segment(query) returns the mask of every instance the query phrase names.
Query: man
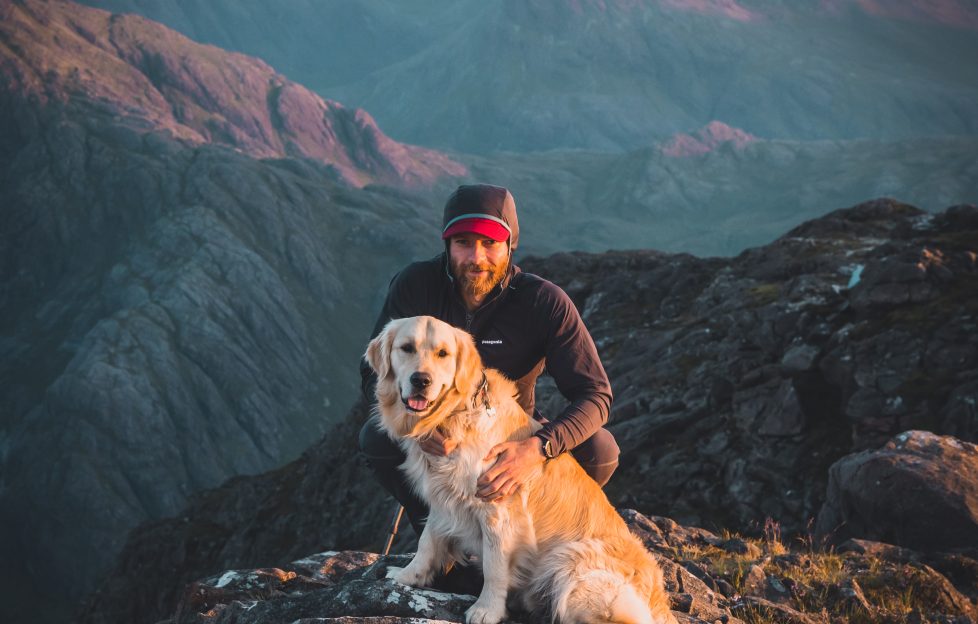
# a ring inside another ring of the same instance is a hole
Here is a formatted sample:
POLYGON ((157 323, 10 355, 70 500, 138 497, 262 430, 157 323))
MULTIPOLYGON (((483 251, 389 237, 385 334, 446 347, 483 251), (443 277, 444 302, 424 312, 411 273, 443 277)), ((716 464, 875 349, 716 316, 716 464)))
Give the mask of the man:
MULTIPOLYGON (((444 211, 442 236, 447 250, 431 260, 413 263, 394 277, 372 337, 376 337, 390 319, 422 315, 432 316, 471 333, 485 366, 499 370, 517 383, 519 404, 545 426, 531 439, 495 445, 486 460, 497 460, 478 481, 477 495, 489 502, 512 494, 546 459, 570 451, 589 475, 603 487, 617 467, 619 449, 610 432, 602 428, 607 421, 612 399, 611 387, 590 336, 571 300, 559 287, 535 275, 524 273, 510 261, 519 241, 519 229, 514 198, 506 188, 488 185, 460 186, 447 201, 444 211), (534 408, 535 381, 545 367, 570 405, 552 421, 547 421, 534 408)), ((419 536, 428 507, 413 494, 397 467, 406 459, 398 446, 370 420, 360 432, 360 447, 380 482, 402 504, 419 536)), ((423 442, 422 449, 434 455, 448 455, 457 443, 436 433, 423 442)), ((371 403, 376 379, 367 362, 361 361, 362 391, 371 403)))

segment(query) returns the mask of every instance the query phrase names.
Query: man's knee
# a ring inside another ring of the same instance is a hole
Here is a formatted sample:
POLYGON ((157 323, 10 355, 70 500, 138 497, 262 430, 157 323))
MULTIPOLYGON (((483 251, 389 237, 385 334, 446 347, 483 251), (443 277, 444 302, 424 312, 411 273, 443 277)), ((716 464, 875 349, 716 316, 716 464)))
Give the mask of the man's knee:
POLYGON ((602 428, 571 452, 584 469, 599 485, 604 486, 610 479, 618 465, 620 450, 612 434, 606 429, 602 428))
POLYGON ((378 463, 391 463, 396 466, 404 461, 405 457, 398 445, 384 432, 378 428, 375 421, 370 419, 361 428, 359 436, 359 449, 368 462, 374 465, 378 463))

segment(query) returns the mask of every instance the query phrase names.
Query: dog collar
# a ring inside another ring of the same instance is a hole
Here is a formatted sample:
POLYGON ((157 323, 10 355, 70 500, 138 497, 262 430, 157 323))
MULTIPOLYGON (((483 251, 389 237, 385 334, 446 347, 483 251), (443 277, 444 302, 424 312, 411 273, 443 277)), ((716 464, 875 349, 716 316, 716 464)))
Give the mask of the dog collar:
POLYGON ((495 416, 495 409, 491 404, 489 400, 489 389, 488 378, 483 370, 482 381, 473 398, 473 404, 474 406, 481 402, 486 411, 489 416, 495 416))

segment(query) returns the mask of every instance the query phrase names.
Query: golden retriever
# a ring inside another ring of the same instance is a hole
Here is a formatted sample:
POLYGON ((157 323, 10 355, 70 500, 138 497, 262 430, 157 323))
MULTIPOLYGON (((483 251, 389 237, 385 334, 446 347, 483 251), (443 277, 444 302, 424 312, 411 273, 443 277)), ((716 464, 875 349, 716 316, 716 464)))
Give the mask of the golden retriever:
POLYGON ((599 623, 674 624, 659 566, 618 515, 602 491, 568 452, 543 464, 543 469, 509 497, 491 503, 476 497, 476 481, 491 464, 483 459, 496 443, 526 439, 541 427, 517 405, 515 385, 496 370, 485 370, 470 335, 430 316, 392 320, 368 346, 365 356, 378 377, 376 414, 384 430, 403 447, 407 458, 402 468, 419 495, 429 504, 430 513, 414 558, 404 569, 391 568, 387 576, 405 585, 427 586, 437 573, 474 558, 481 563, 485 581, 481 594, 465 615, 468 624, 495 624, 507 618, 507 599, 519 599, 527 611, 549 610, 553 620, 565 624, 599 623), (436 429, 459 444, 445 457, 422 452, 419 441, 436 429))

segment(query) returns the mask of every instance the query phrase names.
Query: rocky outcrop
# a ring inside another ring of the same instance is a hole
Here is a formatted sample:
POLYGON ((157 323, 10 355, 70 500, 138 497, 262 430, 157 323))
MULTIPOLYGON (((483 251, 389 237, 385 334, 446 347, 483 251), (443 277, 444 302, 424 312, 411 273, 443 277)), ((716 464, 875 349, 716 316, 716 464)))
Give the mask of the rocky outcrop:
MULTIPOLYGON (((414 617, 462 623, 464 613, 476 596, 446 592, 437 581, 435 589, 416 589, 404 586, 385 578, 386 569, 392 565, 404 567, 411 555, 382 556, 356 551, 336 552, 330 551, 303 558, 279 568, 227 571, 191 583, 183 590, 177 607, 168 622, 172 624, 201 624, 205 622, 267 623, 296 621, 304 618, 391 617, 393 622, 405 622, 414 617)), ((648 518, 631 510, 622 513, 626 520, 653 550, 662 566, 673 609, 678 612, 680 622, 694 624, 709 622, 736 624, 741 621, 730 614, 731 601, 711 588, 702 580, 664 554, 685 546, 723 541, 706 531, 682 528, 665 518, 648 518)), ((512 621, 530 623, 538 620, 539 615, 515 613, 512 621)))
POLYGON ((899 435, 877 450, 865 451, 844 457, 830 467, 826 500, 818 518, 817 531, 838 541, 851 537, 872 539, 926 551, 961 549, 978 545, 978 446, 950 436, 939 436, 923 431, 909 431, 899 435))
MULTIPOLYGON (((787 549, 772 532, 763 540, 745 540, 735 537, 722 538, 706 530, 684 527, 664 517, 647 517, 629 509, 621 512, 634 533, 640 536, 662 566, 673 613, 681 624, 742 624, 746 622, 786 622, 802 624, 837 622, 898 622, 910 610, 922 621, 969 622, 978 614, 974 599, 978 559, 959 558, 972 564, 972 576, 954 574, 954 567, 932 560, 925 564, 920 553, 875 542, 862 541, 845 544, 841 555, 799 548, 787 549), (971 597, 956 588, 955 584, 971 589, 971 597)), ((408 588, 384 577, 389 566, 405 566, 412 554, 383 556, 357 551, 326 551, 274 568, 229 570, 197 580, 182 590, 177 608, 163 621, 168 624, 334 622, 407 624, 417 622, 460 622, 476 595, 452 592, 440 578, 429 588, 408 588)), ((512 612, 510 622, 529 624, 546 620, 546 610, 536 613, 512 612)), ((479 591, 478 573, 471 573, 473 594, 479 591)))
MULTIPOLYGON (((758 535, 767 516, 778 520, 785 535, 803 534, 824 501, 829 465, 847 454, 876 446, 909 426, 934 423, 968 440, 966 401, 976 368, 974 320, 976 208, 958 207, 933 216, 893 201, 881 200, 830 214, 799 227, 769 246, 749 250, 735 258, 705 258, 649 252, 610 252, 606 254, 562 254, 525 262, 524 267, 560 283, 577 303, 596 340, 616 394, 611 426, 623 450, 622 464, 607 489, 617 505, 667 514, 686 525, 734 527, 758 535), (922 255, 941 251, 947 271, 924 272, 936 298, 862 308, 852 302, 876 282, 870 265, 881 266, 889 258, 922 255), (853 396, 866 386, 887 394, 870 421, 847 414, 853 396), (965 359, 928 359, 926 374, 920 360, 880 356, 914 348, 925 353, 943 353, 964 346, 965 359), (900 396, 906 411, 884 411, 887 400, 900 396)), ((366 413, 360 408, 294 464, 260 477, 239 479, 200 497, 177 518, 141 527, 133 533, 113 572, 89 603, 81 622, 146 621, 172 613, 184 584, 224 569, 265 566, 321 550, 380 548, 391 511, 391 501, 380 494, 355 456, 356 432, 366 413)), ((553 388, 540 385, 538 404, 546 415, 558 412, 560 401, 553 388)), ((750 546, 730 544, 750 556, 750 546)))
MULTIPOLYGON (((666 513, 684 523, 710 523, 747 530, 773 516, 790 532, 802 531, 821 508, 829 465, 848 453, 877 447, 896 434, 916 426, 974 441, 974 411, 968 411, 978 367, 976 225, 977 208, 961 206, 933 216, 893 201, 878 201, 835 212, 798 227, 768 246, 751 249, 732 259, 707 259, 654 253, 562 254, 523 264, 564 286, 583 312, 608 369, 616 396, 610 426, 624 449, 622 465, 609 487, 619 504, 666 513)), ((556 413, 561 402, 543 400, 544 413, 556 413)))

